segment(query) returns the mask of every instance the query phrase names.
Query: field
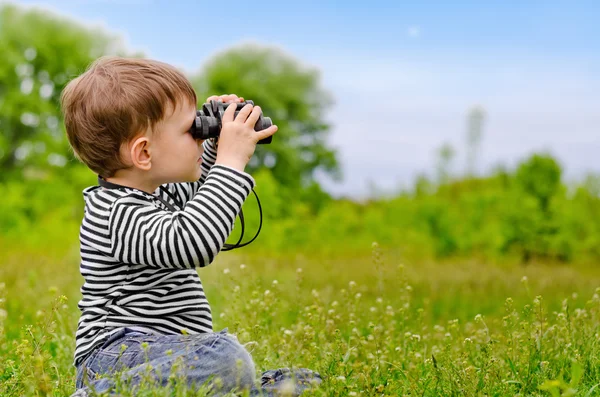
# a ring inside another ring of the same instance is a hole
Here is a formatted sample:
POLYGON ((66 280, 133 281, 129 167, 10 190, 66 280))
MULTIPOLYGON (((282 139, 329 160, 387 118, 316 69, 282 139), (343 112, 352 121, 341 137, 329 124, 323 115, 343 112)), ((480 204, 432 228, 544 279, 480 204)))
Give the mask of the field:
MULTIPOLYGON (((256 195, 244 201, 245 243, 265 220, 258 240, 241 250, 221 253, 212 265, 198 270, 211 305, 215 332, 226 328, 251 350, 258 372, 284 367, 303 367, 318 371, 325 381, 306 396, 600 396, 600 163, 592 152, 597 144, 598 66, 589 59, 598 46, 589 40, 599 6, 580 9, 535 2, 534 6, 503 1, 501 8, 480 2, 453 13, 460 18, 447 18, 444 7, 427 7, 413 20, 414 4, 396 17, 386 5, 376 17, 378 2, 356 12, 361 23, 375 20, 377 29, 354 29, 341 36, 330 17, 348 17, 353 4, 345 3, 344 13, 304 12, 328 18, 283 31, 272 8, 243 10, 245 18, 228 15, 235 27, 215 40, 201 40, 219 18, 203 18, 201 23, 181 23, 181 2, 120 1, 0 1, 0 315, 0 397, 70 396, 75 388, 74 352, 80 290, 78 232, 84 212, 82 190, 97 183, 97 174, 116 177, 126 185, 140 187, 169 175, 171 167, 161 170, 169 140, 159 138, 171 123, 150 123, 157 134, 145 130, 146 121, 158 118, 159 97, 177 98, 177 92, 196 93, 198 109, 210 96, 230 93, 254 101, 279 128, 271 144, 259 146, 245 169, 256 180, 256 195), (148 67, 127 66, 140 81, 99 66, 95 82, 81 79, 61 106, 66 85, 103 55, 149 58, 144 52, 171 54, 187 39, 191 51, 157 61, 176 62, 190 84, 148 67), (155 167, 124 170, 131 158, 112 159, 143 130, 152 143, 155 167), (295 58, 294 52, 311 41, 309 33, 317 34, 319 46, 308 59, 295 58), (404 17, 422 24, 426 34, 418 42, 419 26, 402 33, 404 17), (134 31, 160 25, 160 41, 134 31), (94 16, 94 21, 70 18, 72 6, 94 16), (270 19, 257 32, 250 11, 270 19), (329 189, 341 181, 349 190, 340 196, 329 189), (129 37, 144 37, 139 48, 129 47, 129 37), (378 55, 366 32, 373 34, 383 51, 378 55), (55 11, 25 3, 56 3, 55 11), (258 32, 264 43, 246 40, 258 32), (301 40, 286 41, 286 34, 300 35, 301 40), (402 48, 402 60, 388 49, 402 48), (393 38, 390 46, 380 45, 385 37, 393 38), (139 3, 158 3, 140 10, 139 3)), ((148 383, 136 390, 118 384, 118 396, 186 396, 195 394, 175 378, 171 387, 160 389, 148 383)), ((223 134, 218 157, 230 160, 241 143, 219 122, 223 134)), ((235 243, 241 231, 239 225, 226 242, 235 243)))
MULTIPOLYGON (((427 396, 600 395, 600 270, 590 267, 533 264, 526 266, 494 266, 476 262, 407 264, 375 244, 366 248, 364 257, 311 258, 303 255, 276 257, 224 253, 210 266, 199 271, 212 305, 216 331, 226 327, 251 349, 259 371, 282 367, 306 367, 319 371, 325 380, 319 389, 304 395, 343 396, 427 396)), ((71 366, 81 277, 78 271, 78 247, 40 252, 26 251, 4 246, 0 255, 2 307, 0 311, 1 396, 64 396, 74 392, 75 369, 71 366)), ((150 387, 134 395, 189 395, 183 386, 170 391, 150 387)), ((131 390, 123 389, 121 395, 133 395, 131 390)))

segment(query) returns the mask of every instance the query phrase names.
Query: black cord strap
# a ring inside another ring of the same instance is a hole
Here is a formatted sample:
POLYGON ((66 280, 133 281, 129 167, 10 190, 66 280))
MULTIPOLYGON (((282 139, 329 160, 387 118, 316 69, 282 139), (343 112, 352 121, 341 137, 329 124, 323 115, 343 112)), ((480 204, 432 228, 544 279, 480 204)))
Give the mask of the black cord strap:
MULTIPOLYGON (((246 246, 254 241, 260 233, 262 226, 262 207, 260 201, 256 192, 252 189, 253 194, 256 198, 259 210, 259 227, 254 237, 250 240, 242 244, 242 240, 245 233, 245 222, 243 212, 241 208, 239 215, 241 226, 241 233, 237 242, 234 244, 223 243, 222 251, 228 251, 246 246)), ((127 189, 140 190, 138 189, 129 187, 113 183, 106 180, 99 176, 98 177, 98 184, 104 188, 113 189, 127 189)), ((167 189, 164 186, 160 186, 160 190, 173 200, 182 210, 184 207, 180 200, 167 189)), ((152 195, 164 204, 169 210, 174 211, 179 210, 170 203, 159 196, 152 195)))
POLYGON ((250 240, 244 243, 241 243, 244 234, 245 228, 243 213, 243 210, 240 210, 241 234, 237 243, 235 244, 229 244, 225 243, 221 251, 228 251, 234 249, 243 247, 251 243, 256 239, 260 232, 262 227, 262 209, 260 201, 256 193, 253 188, 252 191, 256 198, 259 210, 259 226, 257 231, 254 237, 250 240))

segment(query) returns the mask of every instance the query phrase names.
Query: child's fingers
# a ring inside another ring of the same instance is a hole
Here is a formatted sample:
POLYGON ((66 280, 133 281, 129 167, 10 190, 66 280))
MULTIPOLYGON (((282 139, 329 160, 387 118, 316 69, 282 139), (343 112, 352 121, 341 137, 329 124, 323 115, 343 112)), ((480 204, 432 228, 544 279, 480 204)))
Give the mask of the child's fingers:
POLYGON ((273 125, 263 130, 258 131, 257 134, 257 138, 256 140, 257 142, 268 137, 273 135, 278 129, 277 125, 273 125))
POLYGON ((222 121, 225 122, 230 122, 234 120, 234 118, 235 112, 237 108, 237 104, 235 103, 231 103, 226 109, 224 113, 223 112, 222 121))
POLYGON ((249 116, 246 121, 246 124, 249 124, 253 129, 261 114, 261 108, 258 106, 254 106, 252 112, 249 116))
POLYGON ((232 94, 225 94, 223 95, 213 95, 207 98, 206 102, 215 101, 220 101, 224 103, 239 102, 243 102, 243 98, 236 96, 238 95, 232 94))
POLYGON ((235 118, 236 121, 239 121, 243 123, 247 120, 248 116, 252 111, 253 107, 251 104, 246 104, 239 112, 237 116, 235 118))
POLYGON ((237 95, 233 94, 228 94, 230 95, 222 95, 221 97, 223 102, 241 102, 237 95))

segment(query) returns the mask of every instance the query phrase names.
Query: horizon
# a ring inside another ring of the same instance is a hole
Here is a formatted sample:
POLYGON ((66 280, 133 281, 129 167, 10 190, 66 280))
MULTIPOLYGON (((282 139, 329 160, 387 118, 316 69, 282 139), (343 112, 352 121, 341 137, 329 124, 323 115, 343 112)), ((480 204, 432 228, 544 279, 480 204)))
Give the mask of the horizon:
POLYGON ((220 17, 223 10, 215 4, 202 5, 197 24, 190 16, 193 2, 187 0, 175 3, 147 0, 128 0, 117 5, 113 0, 21 1, 1 3, 41 7, 87 26, 101 26, 107 33, 119 35, 127 49, 173 64, 194 75, 214 54, 248 42, 279 48, 299 61, 320 71, 322 87, 332 94, 336 103, 326 117, 332 127, 328 143, 337 150, 344 181, 339 185, 323 177, 317 179, 334 196, 368 197, 374 184, 381 192, 392 192, 401 187, 411 185, 418 174, 435 170, 436 151, 448 141, 457 151, 454 172, 465 169, 466 114, 474 106, 482 106, 486 113, 477 167, 478 174, 485 174, 500 163, 510 168, 533 152, 549 152, 562 164, 564 180, 579 180, 588 172, 600 173, 598 126, 600 122, 600 58, 598 54, 600 30, 595 21, 600 7, 590 1, 573 5, 563 1, 464 5, 439 4, 400 5, 385 1, 375 4, 348 2, 342 10, 328 3, 283 4, 267 1, 244 8, 237 6, 227 10, 227 17, 220 17))

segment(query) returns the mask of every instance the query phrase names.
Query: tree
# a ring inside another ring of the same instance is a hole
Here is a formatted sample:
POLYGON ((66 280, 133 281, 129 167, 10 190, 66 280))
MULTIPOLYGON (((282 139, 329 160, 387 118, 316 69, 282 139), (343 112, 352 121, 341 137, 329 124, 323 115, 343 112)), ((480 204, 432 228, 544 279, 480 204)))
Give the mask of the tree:
POLYGON ((332 103, 331 96, 319 86, 319 71, 304 66, 299 62, 278 49, 249 44, 232 48, 216 55, 209 61, 199 75, 192 79, 200 101, 213 94, 225 94, 234 93, 261 106, 264 116, 270 117, 279 128, 271 144, 258 146, 253 159, 247 167, 250 173, 262 167, 269 168, 278 182, 294 188, 310 185, 317 170, 339 179, 340 173, 335 151, 327 147, 326 141, 329 131, 329 126, 323 119, 323 115, 332 103))
POLYGON ((451 176, 451 172, 452 162, 455 156, 455 151, 450 143, 445 143, 437 150, 437 176, 439 184, 444 184, 448 182, 451 176))
POLYGON ((516 182, 521 189, 535 199, 539 205, 539 207, 544 213, 548 212, 551 198, 558 193, 561 188, 561 178, 562 170, 558 162, 550 154, 534 154, 526 161, 519 165, 516 174, 516 182))
POLYGON ((475 106, 469 111, 467 133, 467 175, 471 177, 475 175, 476 171, 476 165, 477 157, 482 136, 483 126, 485 116, 485 112, 483 108, 479 106, 475 106))
POLYGON ((35 9, 26 10, 12 5, 2 5, 0 9, 0 52, 2 56, 0 63, 0 181, 59 170, 78 165, 71 152, 65 134, 59 104, 60 92, 69 80, 82 72, 96 58, 102 55, 119 51, 119 41, 98 29, 91 29, 47 13, 47 10, 35 9))

